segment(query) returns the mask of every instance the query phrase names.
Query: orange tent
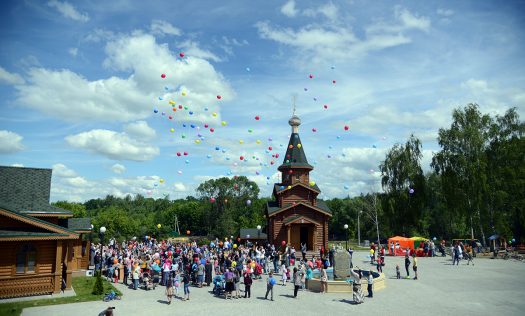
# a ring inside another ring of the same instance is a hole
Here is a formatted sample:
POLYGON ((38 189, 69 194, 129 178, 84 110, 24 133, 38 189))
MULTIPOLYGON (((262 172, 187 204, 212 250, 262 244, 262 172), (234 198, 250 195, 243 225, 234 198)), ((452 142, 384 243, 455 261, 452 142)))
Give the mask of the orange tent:
POLYGON ((411 249, 409 250, 414 250, 414 241, 409 238, 399 236, 395 236, 388 239, 388 247, 390 255, 400 256, 404 256, 407 248, 411 249), (391 248, 392 242, 394 245, 394 252, 393 254, 391 248))

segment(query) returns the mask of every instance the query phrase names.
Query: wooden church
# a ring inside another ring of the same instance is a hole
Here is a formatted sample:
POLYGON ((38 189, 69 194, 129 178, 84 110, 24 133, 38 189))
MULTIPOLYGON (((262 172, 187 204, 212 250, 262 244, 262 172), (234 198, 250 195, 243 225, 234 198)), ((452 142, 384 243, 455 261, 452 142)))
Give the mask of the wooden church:
POLYGON ((301 119, 294 114, 289 121, 292 131, 284 160, 278 168, 282 175, 282 183, 275 183, 273 191, 274 201, 267 202, 266 211, 268 241, 273 244, 279 245, 284 241, 294 246, 298 252, 301 248, 301 244, 306 244, 309 251, 319 251, 321 247, 328 248, 328 221, 332 215, 330 209, 322 200, 316 198, 321 192, 318 186, 309 180, 309 174, 314 168, 308 162, 298 132, 301 119))

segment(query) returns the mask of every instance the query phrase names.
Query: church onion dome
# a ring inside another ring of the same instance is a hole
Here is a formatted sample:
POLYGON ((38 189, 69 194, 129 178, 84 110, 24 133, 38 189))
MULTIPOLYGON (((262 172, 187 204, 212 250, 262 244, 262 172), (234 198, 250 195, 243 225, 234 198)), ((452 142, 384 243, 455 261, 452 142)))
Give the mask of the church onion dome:
POLYGON ((299 126, 301 124, 301 120, 300 119, 297 115, 293 115, 289 120, 288 122, 290 126, 295 127, 299 126))

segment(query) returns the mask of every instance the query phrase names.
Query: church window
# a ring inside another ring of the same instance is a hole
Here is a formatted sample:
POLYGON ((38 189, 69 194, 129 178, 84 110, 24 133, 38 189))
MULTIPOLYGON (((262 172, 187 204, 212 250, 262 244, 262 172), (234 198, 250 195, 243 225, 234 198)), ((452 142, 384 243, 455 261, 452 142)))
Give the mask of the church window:
POLYGON ((23 245, 18 251, 16 257, 16 273, 20 274, 25 273, 31 273, 35 272, 36 258, 36 249, 31 245, 23 245))

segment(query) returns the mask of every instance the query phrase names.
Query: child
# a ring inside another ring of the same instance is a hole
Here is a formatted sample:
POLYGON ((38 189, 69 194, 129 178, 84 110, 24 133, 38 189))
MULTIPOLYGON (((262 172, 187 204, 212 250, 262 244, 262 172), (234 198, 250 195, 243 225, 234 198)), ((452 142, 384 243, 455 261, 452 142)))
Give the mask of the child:
POLYGON ((377 258, 377 271, 380 273, 382 273, 382 263, 381 258, 379 255, 377 258))
POLYGON ((281 267, 281 280, 282 284, 280 285, 284 286, 286 285, 287 277, 287 270, 285 264, 283 263, 281 267))
POLYGON ((180 274, 178 270, 175 271, 174 284, 175 294, 175 298, 178 298, 178 294, 180 283, 180 274))
POLYGON ((271 292, 271 301, 273 301, 273 287, 276 283, 276 281, 273 277, 273 273, 271 272, 270 272, 268 277, 267 284, 267 290, 266 292, 265 299, 267 299, 269 293, 271 292))
POLYGON ((245 274, 244 272, 244 280, 245 290, 245 294, 244 298, 250 298, 251 294, 251 286, 253 282, 251 278, 250 273, 246 272, 245 274))
POLYGON ((167 280, 166 288, 166 292, 168 303, 170 306, 173 295, 173 280, 171 275, 170 274, 167 280))
POLYGON ((400 272, 400 268, 398 264, 396 266, 396 273, 397 279, 400 279, 401 277, 400 272))
POLYGON ((191 279, 190 275, 188 273, 190 272, 185 272, 183 276, 184 292, 184 296, 183 301, 185 301, 190 299, 190 291, 189 287, 191 279))

